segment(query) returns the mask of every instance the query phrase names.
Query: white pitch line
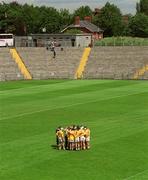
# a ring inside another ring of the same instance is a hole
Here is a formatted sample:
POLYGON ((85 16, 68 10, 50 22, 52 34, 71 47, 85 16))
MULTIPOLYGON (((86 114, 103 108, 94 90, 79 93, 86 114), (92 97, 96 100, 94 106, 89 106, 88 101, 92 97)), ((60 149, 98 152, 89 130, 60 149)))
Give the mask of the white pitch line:
POLYGON ((145 170, 133 175, 123 179, 124 180, 130 180, 132 178, 136 177, 136 176, 144 174, 147 170, 148 172, 148 169, 145 170))
POLYGON ((81 102, 68 105, 66 105, 61 107, 49 108, 48 106, 48 108, 36 111, 28 112, 13 116, 1 118, 0 121, 3 120, 13 118, 21 117, 27 115, 29 115, 42 112, 50 110, 60 109, 68 107, 80 105, 85 104, 96 102, 105 100, 119 98, 120 97, 124 97, 132 95, 136 95, 144 92, 139 92, 141 93, 135 93, 123 95, 111 97, 110 98, 106 98, 98 100, 94 100, 85 102, 81 102))

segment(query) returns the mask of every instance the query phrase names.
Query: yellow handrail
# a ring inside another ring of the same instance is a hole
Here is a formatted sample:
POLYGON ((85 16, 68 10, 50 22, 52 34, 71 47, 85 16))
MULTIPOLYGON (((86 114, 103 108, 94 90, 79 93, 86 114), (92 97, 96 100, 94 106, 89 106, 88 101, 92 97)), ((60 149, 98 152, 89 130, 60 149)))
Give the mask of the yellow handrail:
POLYGON ((81 59, 78 67, 75 73, 74 79, 75 78, 76 79, 80 79, 81 78, 84 71, 85 66, 91 51, 91 48, 89 47, 87 48, 85 48, 81 59))
POLYGON ((25 79, 29 79, 28 80, 32 79, 32 77, 27 68, 23 62, 21 58, 15 48, 11 48, 10 51, 10 52, 12 56, 14 61, 17 63, 18 67, 20 70, 25 79))

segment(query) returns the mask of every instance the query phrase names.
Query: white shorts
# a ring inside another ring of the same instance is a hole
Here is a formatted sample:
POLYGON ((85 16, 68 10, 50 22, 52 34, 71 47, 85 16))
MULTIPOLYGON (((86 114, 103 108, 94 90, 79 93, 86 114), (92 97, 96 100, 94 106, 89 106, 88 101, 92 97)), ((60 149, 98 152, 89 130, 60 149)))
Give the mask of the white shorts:
POLYGON ((82 136, 80 137, 80 141, 85 142, 85 138, 86 137, 82 136))
POLYGON ((75 141, 71 139, 70 138, 69 142, 72 143, 75 141))
POLYGON ((76 139, 75 137, 75 142, 79 142, 80 140, 80 138, 78 136, 76 139))
POLYGON ((90 136, 89 136, 88 137, 87 136, 85 140, 87 141, 85 142, 88 142, 90 141, 90 136))
POLYGON ((63 143, 65 141, 63 139, 59 137, 58 139, 59 143, 63 143))

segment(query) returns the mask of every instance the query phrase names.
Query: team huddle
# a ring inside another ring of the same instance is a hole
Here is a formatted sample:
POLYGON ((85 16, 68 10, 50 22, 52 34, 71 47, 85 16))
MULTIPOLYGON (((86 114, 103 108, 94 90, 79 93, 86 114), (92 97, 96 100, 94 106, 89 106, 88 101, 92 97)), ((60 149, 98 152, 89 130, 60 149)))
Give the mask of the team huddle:
POLYGON ((58 127, 56 130, 56 134, 57 148, 60 150, 81 150, 90 149, 90 129, 85 126, 78 126, 75 125, 64 128, 62 127, 58 127))

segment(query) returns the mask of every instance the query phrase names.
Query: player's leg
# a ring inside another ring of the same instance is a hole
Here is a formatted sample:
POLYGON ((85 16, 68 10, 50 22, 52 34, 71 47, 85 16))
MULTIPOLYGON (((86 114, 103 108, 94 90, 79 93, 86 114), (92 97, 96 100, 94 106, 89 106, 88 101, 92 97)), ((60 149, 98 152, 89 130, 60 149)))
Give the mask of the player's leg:
POLYGON ((80 137, 80 143, 79 141, 80 149, 81 151, 83 148, 82 137, 80 137))
POLYGON ((80 150, 80 144, 79 137, 77 137, 76 140, 76 150, 80 150))
POLYGON ((65 137, 65 149, 68 149, 68 139, 66 134, 65 137))
POLYGON ((71 150, 74 150, 74 144, 75 144, 73 140, 72 143, 71 149, 72 148, 71 150))
POLYGON ((89 135, 86 139, 86 143, 87 147, 85 148, 90 149, 90 137, 89 135))
POLYGON ((78 145, 77 136, 75 139, 75 150, 78 150, 78 145))
POLYGON ((59 141, 59 148, 57 149, 61 150, 62 148, 62 138, 60 136, 59 141))
POLYGON ((83 135, 82 140, 82 149, 85 150, 86 149, 85 142, 85 137, 83 135))
POLYGON ((62 142, 62 149, 65 150, 65 141, 63 137, 62 142))

